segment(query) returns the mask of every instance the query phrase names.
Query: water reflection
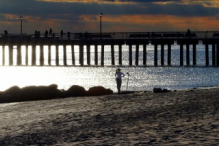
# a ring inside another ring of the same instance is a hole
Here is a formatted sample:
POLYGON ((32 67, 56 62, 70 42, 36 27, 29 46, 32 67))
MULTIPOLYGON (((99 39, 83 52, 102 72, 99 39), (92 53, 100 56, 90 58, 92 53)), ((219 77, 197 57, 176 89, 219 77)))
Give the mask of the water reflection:
MULTIPOLYGON (((116 67, 57 67, 1 67, 0 70, 1 73, 0 78, 0 92, 14 85, 21 87, 32 85, 44 85, 57 84, 59 89, 67 89, 73 85, 79 85, 84 87, 88 89, 93 86, 103 86, 111 89, 116 92, 116 86, 114 74, 115 74, 116 67)), ((172 90, 177 89, 193 88, 194 87, 219 85, 219 78, 217 78, 219 68, 178 68, 170 67, 172 68, 152 67, 148 68, 134 67, 123 67, 121 68, 124 73, 129 72, 130 74, 129 82, 127 76, 123 79, 123 83, 122 90, 126 90, 127 82, 128 80, 129 84, 128 89, 136 91, 151 90, 155 87, 167 88, 172 90)))

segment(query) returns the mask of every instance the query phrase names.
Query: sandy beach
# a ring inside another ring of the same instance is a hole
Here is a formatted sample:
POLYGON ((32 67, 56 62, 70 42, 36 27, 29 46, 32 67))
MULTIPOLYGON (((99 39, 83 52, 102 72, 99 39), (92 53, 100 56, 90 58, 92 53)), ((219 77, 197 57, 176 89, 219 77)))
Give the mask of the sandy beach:
POLYGON ((219 88, 213 88, 211 89, 201 89, 164 93, 142 92, 138 92, 131 94, 124 94, 120 95, 116 94, 92 97, 79 97, 59 99, 3 104, 0 104, 0 146, 21 145, 36 145, 40 146, 49 145, 61 146, 84 145, 134 145, 138 146, 157 145, 215 145, 219 144, 219 88))

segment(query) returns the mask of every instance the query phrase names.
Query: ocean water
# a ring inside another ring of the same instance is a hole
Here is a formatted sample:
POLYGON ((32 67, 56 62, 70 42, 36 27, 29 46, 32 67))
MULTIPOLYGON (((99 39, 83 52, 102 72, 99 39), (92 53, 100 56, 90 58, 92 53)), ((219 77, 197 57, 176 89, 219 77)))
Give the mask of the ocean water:
MULTIPOLYGON (((144 91, 153 90, 153 88, 163 88, 172 90, 214 86, 219 85, 219 76, 218 78, 219 68, 215 67, 203 67, 205 64, 205 50, 202 44, 197 44, 197 67, 179 67, 179 46, 175 44, 172 47, 172 63, 173 67, 152 67, 154 63, 154 46, 151 45, 147 46, 147 66, 141 66, 143 63, 143 49, 141 45, 140 47, 139 66, 128 67, 128 46, 124 45, 123 48, 123 66, 118 65, 118 46, 115 47, 115 55, 116 65, 111 67, 111 55, 109 46, 105 46, 105 62, 104 60, 105 67, 79 67, 79 59, 78 48, 75 49, 76 66, 71 66, 71 53, 69 48, 68 53, 68 61, 69 67, 59 66, 43 66, 45 67, 37 66, 0 66, 0 91, 4 91, 10 87, 16 85, 22 87, 34 85, 38 86, 43 85, 57 84, 59 89, 64 89, 66 90, 73 85, 79 85, 85 87, 85 89, 95 86, 104 86, 105 88, 109 88, 116 92, 115 71, 118 67, 127 75, 123 79, 122 88, 123 92, 127 90, 132 91, 144 91), (130 73, 129 77, 126 73, 130 73)), ((91 64, 94 64, 94 48, 91 47, 91 64)), ((160 46, 158 46, 158 65, 160 65, 160 46)), ((165 65, 167 65, 167 46, 165 46, 165 65)), ((211 47, 210 45, 209 50, 210 65, 212 64, 211 59, 211 47)), ((192 65, 192 49, 190 49, 190 62, 192 65)), ((85 56, 84 63, 86 66, 86 49, 85 47, 84 58, 85 56)), ((135 64, 135 52, 133 52, 133 64, 135 64)), ((184 64, 186 64, 186 54, 184 51, 184 64)), ((51 63, 54 64, 55 60, 54 58, 51 63)), ((99 55, 99 64, 100 62, 100 52, 99 55)), ((62 60, 60 60, 60 64, 62 64, 62 60)), ((132 50, 135 50, 134 45, 132 50)))

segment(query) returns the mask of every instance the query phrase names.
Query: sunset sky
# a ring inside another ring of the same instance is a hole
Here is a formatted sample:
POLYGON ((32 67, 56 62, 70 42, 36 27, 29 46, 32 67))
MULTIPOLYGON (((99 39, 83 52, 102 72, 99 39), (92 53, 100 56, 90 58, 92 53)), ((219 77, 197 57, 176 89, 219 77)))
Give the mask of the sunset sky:
POLYGON ((99 13, 103 13, 102 22, 103 26, 102 27, 103 32, 132 32, 165 31, 185 31, 188 29, 195 31, 195 30, 202 31, 219 30, 219 0, 0 0, 0 34, 7 30, 11 33, 19 33, 21 24, 20 16, 23 16, 23 33, 32 33, 36 30, 43 32, 52 28, 55 33, 59 33, 62 29, 66 32, 69 31, 73 33, 76 32, 99 32, 99 24, 100 20, 99 13))

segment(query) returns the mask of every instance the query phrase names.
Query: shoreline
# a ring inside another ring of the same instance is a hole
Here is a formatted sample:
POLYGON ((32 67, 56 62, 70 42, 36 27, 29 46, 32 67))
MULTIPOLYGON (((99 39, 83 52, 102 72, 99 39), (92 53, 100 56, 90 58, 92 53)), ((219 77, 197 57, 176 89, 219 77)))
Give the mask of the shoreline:
POLYGON ((14 145, 18 144, 25 145, 94 145, 181 145, 213 145, 219 143, 218 132, 219 134, 219 88, 213 88, 209 89, 200 89, 163 93, 153 93, 152 91, 144 92, 138 92, 130 94, 114 94, 102 96, 80 97, 74 97, 70 98, 35 101, 28 101, 17 104, 2 107, 0 105, 0 120, 2 124, 0 126, 1 131, 0 138, 0 145, 14 145))

